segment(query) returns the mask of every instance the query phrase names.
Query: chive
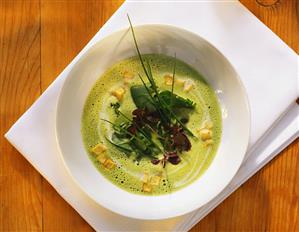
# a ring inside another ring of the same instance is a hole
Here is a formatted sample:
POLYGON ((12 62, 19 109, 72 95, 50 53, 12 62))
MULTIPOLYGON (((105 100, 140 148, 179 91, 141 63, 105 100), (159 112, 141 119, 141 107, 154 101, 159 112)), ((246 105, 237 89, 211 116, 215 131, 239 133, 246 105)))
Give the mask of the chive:
POLYGON ((174 66, 173 73, 172 88, 172 92, 171 90, 172 95, 170 101, 170 106, 172 107, 174 95, 174 85, 175 79, 176 65, 176 54, 175 52, 175 57, 174 66))
POLYGON ((137 52, 142 65, 144 71, 146 75, 147 77, 148 75, 148 74, 144 64, 142 58, 139 48, 137 44, 137 40, 136 39, 135 34, 130 18, 128 14, 127 15, 127 16, 130 26, 133 37, 133 38, 137 52))
MULTIPOLYGON (((147 59, 148 71, 146 68, 141 55, 137 42, 133 26, 132 25, 129 15, 127 15, 131 30, 133 37, 134 42, 138 55, 140 61, 144 71, 152 87, 155 92, 159 103, 162 105, 161 103, 155 82, 152 76, 151 68, 149 63, 147 59)), ((161 109, 161 113, 164 113, 163 110, 164 109, 161 109)))

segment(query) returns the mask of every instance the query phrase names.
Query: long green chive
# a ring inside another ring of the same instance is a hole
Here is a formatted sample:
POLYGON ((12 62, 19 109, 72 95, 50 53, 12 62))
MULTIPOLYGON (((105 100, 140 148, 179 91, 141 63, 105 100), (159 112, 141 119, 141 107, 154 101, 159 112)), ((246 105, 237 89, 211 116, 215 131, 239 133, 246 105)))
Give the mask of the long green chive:
POLYGON ((172 107, 174 95, 173 92, 174 94, 174 87, 175 79, 176 65, 176 54, 175 52, 175 57, 174 66, 173 73, 172 84, 172 88, 171 93, 172 93, 170 101, 170 106, 172 107))

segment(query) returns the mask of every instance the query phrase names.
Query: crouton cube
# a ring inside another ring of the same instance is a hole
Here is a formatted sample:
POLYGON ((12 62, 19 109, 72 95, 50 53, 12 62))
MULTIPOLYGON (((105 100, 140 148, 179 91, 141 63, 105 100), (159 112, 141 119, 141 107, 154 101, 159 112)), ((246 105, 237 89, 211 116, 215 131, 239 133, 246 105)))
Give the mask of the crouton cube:
POLYGON ((123 76, 125 85, 126 84, 127 84, 131 82, 134 77, 134 76, 131 72, 127 71, 124 71, 123 76))
POLYGON ((131 83, 132 79, 128 78, 124 78, 124 84, 126 85, 130 83, 131 83))
POLYGON ((152 186, 151 185, 147 183, 143 183, 142 191, 143 190, 145 192, 151 192, 152 190, 152 186))
POLYGON ((209 121, 206 121, 205 127, 208 129, 212 129, 213 127, 213 122, 209 121))
POLYGON ((102 164, 104 164, 107 159, 105 156, 106 155, 101 154, 97 156, 97 160, 102 164))
POLYGON ((160 176, 152 176, 150 180, 150 184, 156 186, 158 186, 160 182, 161 178, 160 176))
POLYGON ((204 128, 205 129, 202 129, 199 131, 199 135, 202 140, 205 141, 212 138, 212 131, 208 129, 204 128))
POLYGON ((104 145, 100 143, 98 144, 91 149, 91 150, 94 154, 98 155, 106 151, 107 149, 108 148, 104 145))
POLYGON ((171 75, 167 74, 165 75, 164 76, 164 83, 167 85, 171 86, 173 82, 173 77, 171 75))
POLYGON ((112 95, 115 96, 120 102, 122 100, 125 93, 125 89, 121 87, 111 92, 112 95))
POLYGON ((123 77, 126 78, 133 79, 134 77, 133 73, 126 70, 125 72, 124 70, 123 77))
POLYGON ((209 139, 205 141, 205 145, 208 146, 213 145, 213 143, 214 143, 212 139, 209 139))
POLYGON ((115 163, 110 159, 106 159, 106 162, 105 160, 104 165, 107 169, 111 169, 115 167, 115 163))
POLYGON ((213 122, 209 121, 210 120, 205 120, 203 123, 202 128, 211 129, 213 128, 213 122))
POLYGON ((194 86, 194 82, 191 80, 189 79, 185 81, 184 84, 183 89, 185 92, 189 92, 194 86))
POLYGON ((146 173, 144 173, 141 180, 143 183, 147 183, 149 180, 149 175, 146 173))
POLYGON ((176 78, 175 79, 175 83, 179 85, 179 86, 183 86, 185 82, 185 80, 184 79, 176 78))

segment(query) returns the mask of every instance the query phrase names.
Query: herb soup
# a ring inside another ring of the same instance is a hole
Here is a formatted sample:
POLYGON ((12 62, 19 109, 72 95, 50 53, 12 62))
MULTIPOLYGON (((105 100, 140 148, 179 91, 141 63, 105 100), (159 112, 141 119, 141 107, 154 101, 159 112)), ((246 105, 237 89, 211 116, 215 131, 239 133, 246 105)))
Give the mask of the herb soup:
POLYGON ((90 158, 100 173, 117 186, 131 193, 147 195, 157 195, 170 193, 185 187, 198 179, 210 165, 216 153, 221 137, 221 113, 218 101, 214 91, 197 71, 182 61, 165 55, 157 54, 142 55, 144 68, 138 56, 124 60, 112 66, 100 77, 91 90, 87 98, 82 115, 82 137, 90 158), (151 78, 146 78, 147 74, 151 78))

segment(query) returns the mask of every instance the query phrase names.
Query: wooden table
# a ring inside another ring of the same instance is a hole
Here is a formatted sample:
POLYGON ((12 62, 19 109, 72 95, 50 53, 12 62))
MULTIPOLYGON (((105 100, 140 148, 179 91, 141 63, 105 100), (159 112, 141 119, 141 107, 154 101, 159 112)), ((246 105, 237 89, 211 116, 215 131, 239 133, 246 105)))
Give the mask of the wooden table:
MULTIPOLYGON (((47 181, 4 139, 3 135, 10 127, 30 106, 99 29, 104 23, 121 4, 122 0, 113 1, 89 0, 0 0, 0 93, 1 111, 0 128, 1 134, 0 145, 0 231, 91 231, 92 229, 55 191, 47 181)), ((191 230, 194 231, 299 231, 299 142, 298 139, 261 171, 253 177, 226 200, 191 230)), ((295 0, 242 0, 243 4, 249 8, 257 17, 267 25, 298 53, 299 49, 299 27, 298 22, 299 2, 295 0)))

